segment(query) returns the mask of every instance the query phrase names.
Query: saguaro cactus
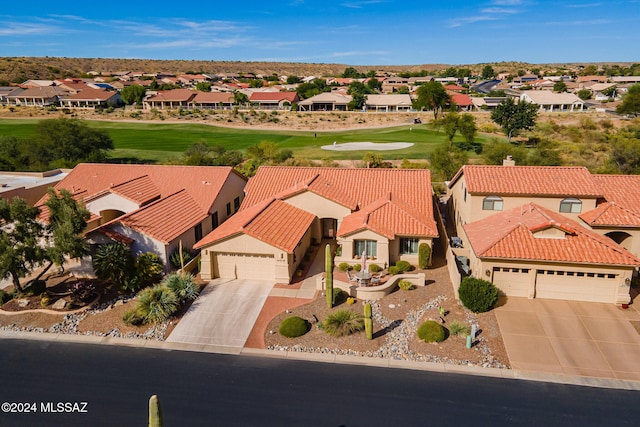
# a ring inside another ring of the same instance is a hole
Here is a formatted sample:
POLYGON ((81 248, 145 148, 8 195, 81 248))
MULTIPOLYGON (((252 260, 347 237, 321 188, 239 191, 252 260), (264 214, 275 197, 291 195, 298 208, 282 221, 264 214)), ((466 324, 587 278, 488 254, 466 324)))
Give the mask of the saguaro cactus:
POLYGON ((152 395, 149 401, 149 427, 162 427, 163 424, 161 411, 159 401, 157 395, 152 395))
POLYGON ((333 263, 330 244, 327 244, 325 248, 325 286, 326 302, 328 307, 332 309, 333 303, 333 263))
POLYGON ((364 307, 364 314, 365 320, 364 318, 365 330, 367 339, 372 340, 373 338, 373 333, 372 312, 371 303, 366 303, 364 307))

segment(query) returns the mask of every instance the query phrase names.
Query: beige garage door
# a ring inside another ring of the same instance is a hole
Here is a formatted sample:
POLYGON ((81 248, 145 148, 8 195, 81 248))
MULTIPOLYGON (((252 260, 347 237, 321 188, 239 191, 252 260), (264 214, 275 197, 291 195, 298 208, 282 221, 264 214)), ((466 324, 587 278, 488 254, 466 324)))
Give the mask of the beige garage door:
POLYGON ((222 253, 214 253, 212 258, 214 269, 214 277, 237 279, 247 279, 274 280, 274 256, 267 254, 222 253))
POLYGON ((528 297, 529 269, 493 267, 493 282, 503 295, 518 297, 528 297))
POLYGON ((599 278, 597 273, 563 272, 542 270, 538 271, 536 285, 536 298, 543 298, 610 303, 615 302, 618 283, 617 279, 601 273, 599 278))

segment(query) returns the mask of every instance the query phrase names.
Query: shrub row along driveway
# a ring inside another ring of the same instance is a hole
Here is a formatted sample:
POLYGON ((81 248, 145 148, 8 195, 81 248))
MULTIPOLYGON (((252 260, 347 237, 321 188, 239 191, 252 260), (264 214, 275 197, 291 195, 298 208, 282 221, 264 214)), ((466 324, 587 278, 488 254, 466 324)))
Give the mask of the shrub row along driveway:
POLYGON ((509 297, 500 299, 495 312, 512 368, 529 371, 631 380, 640 380, 640 364, 636 361, 640 353, 640 336, 631 322, 640 321, 640 314, 633 307, 623 310, 612 304, 607 304, 583 302, 509 297))
POLYGON ((239 348, 243 347, 262 308, 266 299, 274 285, 272 281, 246 280, 214 279, 205 288, 180 321, 166 341, 171 342, 239 348))

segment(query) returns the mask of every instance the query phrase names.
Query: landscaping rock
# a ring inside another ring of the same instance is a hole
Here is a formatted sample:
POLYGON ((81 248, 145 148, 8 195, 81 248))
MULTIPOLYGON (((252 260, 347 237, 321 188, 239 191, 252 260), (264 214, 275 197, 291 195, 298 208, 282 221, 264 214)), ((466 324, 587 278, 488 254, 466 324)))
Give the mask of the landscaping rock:
POLYGON ((51 308, 55 310, 62 310, 66 307, 67 303, 66 300, 62 299, 58 299, 56 302, 51 305, 51 308))
POLYGON ((24 308, 25 307, 29 304, 29 300, 23 298, 18 300, 17 303, 20 308, 24 308))

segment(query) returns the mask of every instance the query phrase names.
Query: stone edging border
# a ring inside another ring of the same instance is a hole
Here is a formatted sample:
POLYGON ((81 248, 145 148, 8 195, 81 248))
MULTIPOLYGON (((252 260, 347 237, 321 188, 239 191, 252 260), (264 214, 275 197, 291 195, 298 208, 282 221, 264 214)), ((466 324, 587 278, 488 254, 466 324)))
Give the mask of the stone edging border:
POLYGON ((89 303, 85 306, 75 310, 67 311, 62 312, 53 310, 45 309, 34 309, 18 311, 7 311, 0 309, 0 314, 10 316, 31 313, 42 313, 46 314, 59 315, 76 314, 87 310, 93 307, 100 299, 99 293, 94 300, 89 303))

